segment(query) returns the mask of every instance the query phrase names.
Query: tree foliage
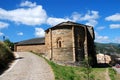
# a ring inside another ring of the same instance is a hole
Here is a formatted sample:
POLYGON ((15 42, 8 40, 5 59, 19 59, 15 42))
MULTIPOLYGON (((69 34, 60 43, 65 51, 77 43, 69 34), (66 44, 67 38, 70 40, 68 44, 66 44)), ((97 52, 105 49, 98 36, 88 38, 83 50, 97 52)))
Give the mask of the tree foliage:
POLYGON ((87 60, 86 58, 83 62, 83 65, 84 69, 83 70, 84 74, 87 74, 83 77, 86 78, 86 80, 94 80, 94 75, 90 74, 92 73, 92 67, 90 65, 88 57, 87 60))
POLYGON ((0 75, 1 73, 3 70, 3 69, 7 68, 7 67, 9 64, 14 58, 14 56, 10 49, 7 47, 9 46, 7 46, 2 42, 0 42, 0 75))
POLYGON ((13 51, 14 51, 14 43, 9 40, 10 39, 6 39, 5 41, 4 39, 4 43, 13 51))

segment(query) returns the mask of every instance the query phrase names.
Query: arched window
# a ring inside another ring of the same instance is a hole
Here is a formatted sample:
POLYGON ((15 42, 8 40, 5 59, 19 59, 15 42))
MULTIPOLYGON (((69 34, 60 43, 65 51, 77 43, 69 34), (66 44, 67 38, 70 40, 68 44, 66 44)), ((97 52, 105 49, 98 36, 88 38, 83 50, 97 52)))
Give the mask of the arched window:
POLYGON ((58 42, 58 46, 60 49, 61 45, 61 41, 58 42))
POLYGON ((63 39, 59 38, 57 40, 57 48, 61 48, 62 46, 62 40, 63 39))

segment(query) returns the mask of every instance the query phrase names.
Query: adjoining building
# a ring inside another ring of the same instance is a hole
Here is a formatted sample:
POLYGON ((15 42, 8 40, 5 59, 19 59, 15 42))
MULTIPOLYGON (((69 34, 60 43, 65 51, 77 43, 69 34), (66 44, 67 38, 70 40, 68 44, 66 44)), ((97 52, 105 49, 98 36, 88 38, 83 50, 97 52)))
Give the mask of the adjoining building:
POLYGON ((96 55, 97 59, 97 63, 102 64, 106 64, 104 63, 109 64, 111 61, 111 56, 104 54, 99 53, 99 54, 96 55))
POLYGON ((20 51, 18 52, 26 51, 30 51, 40 53, 45 53, 46 49, 45 51, 46 48, 45 43, 45 38, 35 38, 27 40, 26 40, 15 43, 14 48, 15 51, 20 51))
MULTIPOLYGON (((84 59, 89 57, 90 61, 91 59, 90 63, 93 64, 96 62, 96 57, 94 47, 94 41, 95 37, 94 34, 94 30, 92 26, 85 25, 68 21, 69 22, 63 22, 53 27, 49 28, 46 30, 45 31, 45 40, 41 41, 41 39, 38 39, 38 43, 40 40, 40 43, 38 44, 34 44, 34 39, 33 38, 33 42, 29 42, 30 40, 19 42, 14 45, 16 46, 15 49, 17 51, 33 51, 34 48, 34 51, 40 53, 44 53, 44 56, 49 59, 54 61, 67 62, 79 62, 84 60, 84 59), (26 44, 28 43, 33 43, 33 44, 26 44), (38 45, 40 46, 35 46, 38 45), (35 48, 36 47, 38 48, 35 48), (38 50, 35 50, 36 49, 38 50)), ((42 39, 44 39, 43 37, 42 39)), ((35 42, 37 42, 36 40, 35 42)))

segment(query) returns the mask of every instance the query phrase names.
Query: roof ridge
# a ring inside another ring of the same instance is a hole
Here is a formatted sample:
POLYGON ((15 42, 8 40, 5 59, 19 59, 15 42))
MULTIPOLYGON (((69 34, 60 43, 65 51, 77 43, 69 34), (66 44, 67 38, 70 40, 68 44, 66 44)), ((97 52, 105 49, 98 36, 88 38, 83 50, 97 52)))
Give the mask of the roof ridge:
POLYGON ((62 22, 56 25, 45 30, 46 31, 47 31, 52 28, 54 28, 58 26, 68 26, 66 25, 70 26, 72 25, 75 26, 85 26, 83 27, 88 26, 88 25, 81 24, 76 22, 68 21, 64 22, 62 22))
POLYGON ((21 45, 30 44, 38 44, 45 43, 45 37, 41 37, 43 38, 34 38, 25 40, 18 42, 16 42, 17 45, 21 45))

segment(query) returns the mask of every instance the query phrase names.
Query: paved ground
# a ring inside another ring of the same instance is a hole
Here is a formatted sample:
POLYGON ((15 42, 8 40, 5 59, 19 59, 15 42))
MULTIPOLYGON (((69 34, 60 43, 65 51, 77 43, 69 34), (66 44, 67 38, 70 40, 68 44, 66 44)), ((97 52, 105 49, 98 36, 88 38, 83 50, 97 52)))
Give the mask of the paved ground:
POLYGON ((45 60, 41 58, 36 55, 33 54, 29 52, 18 52, 14 54, 18 54, 20 56, 18 57, 17 58, 15 62, 14 60, 14 62, 11 67, 11 68, 7 70, 4 74, 0 76, 0 80, 54 80, 54 75, 51 68, 50 67, 45 61, 45 60))
POLYGON ((115 65, 113 68, 116 70, 119 75, 120 73, 120 68, 116 68, 115 65))

